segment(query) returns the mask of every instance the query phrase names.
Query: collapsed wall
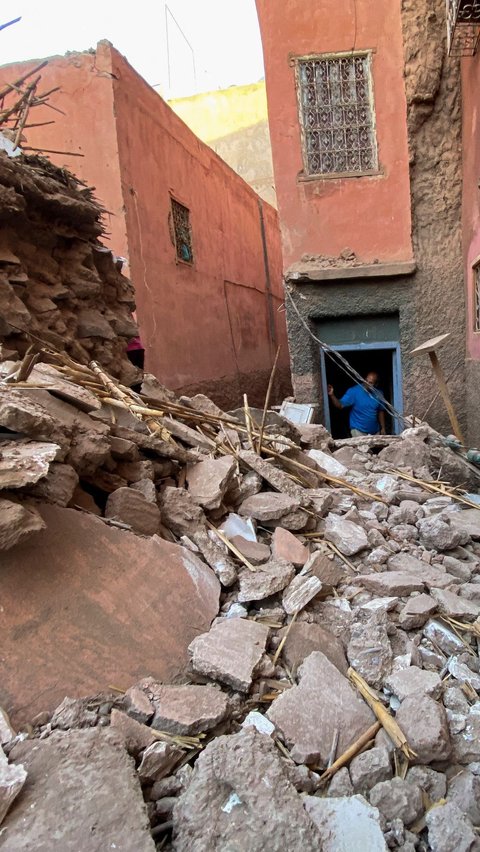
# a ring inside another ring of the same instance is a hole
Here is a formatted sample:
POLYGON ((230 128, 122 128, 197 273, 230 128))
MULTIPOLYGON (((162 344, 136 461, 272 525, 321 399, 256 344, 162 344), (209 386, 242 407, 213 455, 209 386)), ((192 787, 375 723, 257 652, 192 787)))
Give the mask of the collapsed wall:
POLYGON ((103 233, 102 209, 93 196, 92 191, 64 169, 57 168, 44 158, 29 156, 11 159, 4 153, 0 153, 0 341, 5 350, 23 355, 32 341, 53 346, 85 364, 92 358, 125 384, 133 383, 138 375, 126 357, 127 340, 138 333, 131 314, 134 307, 133 286, 121 273, 121 265, 99 240, 103 233))

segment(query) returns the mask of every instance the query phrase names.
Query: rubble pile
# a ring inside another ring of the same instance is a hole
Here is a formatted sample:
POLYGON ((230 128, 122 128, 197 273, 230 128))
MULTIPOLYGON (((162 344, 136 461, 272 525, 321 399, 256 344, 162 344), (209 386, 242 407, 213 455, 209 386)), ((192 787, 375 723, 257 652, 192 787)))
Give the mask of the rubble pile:
POLYGON ((93 197, 92 190, 64 169, 56 167, 43 157, 25 155, 11 159, 2 151, 0 157, 0 343, 4 352, 24 355, 31 339, 24 332, 28 332, 44 344, 51 344, 86 365, 92 358, 125 384, 134 384, 139 376, 126 357, 127 340, 138 333, 131 315, 134 305, 133 287, 121 272, 121 263, 98 239, 104 233, 103 210, 93 197))
MULTIPOLYGON (((68 697, 55 709, 48 707, 21 732, 3 724, 0 737, 10 762, 0 766, 0 801, 11 807, 3 820, 0 849, 20 849, 21 831, 35 832, 29 771, 41 786, 38 761, 66 764, 84 748, 85 773, 99 752, 124 745, 133 760, 114 771, 136 774, 142 789, 152 837, 132 792, 132 806, 142 838, 121 847, 122 819, 104 827, 107 848, 157 848, 178 850, 249 849, 404 850, 473 850, 479 848, 480 803, 480 512, 475 499, 479 475, 426 424, 406 429, 400 437, 376 436, 334 441, 321 425, 295 426, 275 413, 245 409, 224 413, 204 396, 177 399, 148 375, 139 396, 116 382, 94 363, 84 368, 63 353, 46 348, 31 369, 22 369, 26 359, 0 363, 1 488, 0 565, 41 532, 48 520, 44 504, 56 504, 64 511, 93 513, 101 523, 143 540, 172 542, 188 562, 192 577, 208 570, 221 592, 217 618, 191 641, 189 671, 175 683, 163 681, 150 670, 129 688, 105 682, 105 693, 86 698, 68 697)), ((71 791, 78 820, 85 807, 85 825, 92 821, 91 800, 71 791)))

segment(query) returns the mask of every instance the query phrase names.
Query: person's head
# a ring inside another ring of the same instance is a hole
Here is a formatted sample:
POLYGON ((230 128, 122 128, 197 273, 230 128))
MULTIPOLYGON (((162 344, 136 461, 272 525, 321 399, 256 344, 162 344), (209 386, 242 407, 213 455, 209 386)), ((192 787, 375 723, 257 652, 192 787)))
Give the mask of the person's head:
POLYGON ((374 387, 378 384, 379 377, 377 372, 373 371, 370 371, 365 377, 365 381, 367 385, 374 387))

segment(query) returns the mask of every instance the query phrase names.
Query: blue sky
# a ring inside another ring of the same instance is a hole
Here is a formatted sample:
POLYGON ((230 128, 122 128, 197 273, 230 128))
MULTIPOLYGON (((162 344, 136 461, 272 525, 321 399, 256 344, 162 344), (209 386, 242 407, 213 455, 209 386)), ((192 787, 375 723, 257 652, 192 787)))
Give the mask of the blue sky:
POLYGON ((20 22, 0 32, 0 64, 88 49, 104 38, 110 40, 151 85, 159 85, 164 97, 179 97, 198 92, 258 81, 263 75, 263 55, 254 0, 139 0, 135 4, 124 0, 82 0, 78 3, 61 0, 10 0, 1 14, 0 24, 22 15, 20 22), (167 53, 167 27, 168 31, 169 63, 167 53))

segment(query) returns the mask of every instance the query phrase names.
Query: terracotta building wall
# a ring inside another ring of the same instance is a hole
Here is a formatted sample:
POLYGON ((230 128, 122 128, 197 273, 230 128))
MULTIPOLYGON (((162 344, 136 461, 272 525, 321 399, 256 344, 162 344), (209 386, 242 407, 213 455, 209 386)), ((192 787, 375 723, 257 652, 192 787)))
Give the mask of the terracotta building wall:
POLYGON ((285 269, 305 254, 321 254, 337 256, 348 246, 365 262, 407 261, 412 259, 409 175, 400 0, 376 0, 373 14, 371 0, 358 0, 354 3, 340 3, 336 0, 283 0, 281 7, 276 0, 257 0, 265 60, 269 118, 278 206, 282 229, 285 269), (369 177, 349 177, 345 179, 302 180, 302 154, 293 58, 316 54, 372 49, 373 78, 380 174, 369 177))
POLYGON ((207 392, 224 404, 232 404, 242 389, 258 402, 262 399, 277 343, 283 343, 282 363, 284 378, 288 379, 288 354, 284 316, 278 310, 283 298, 280 239, 276 211, 264 202, 208 146, 201 142, 116 51, 112 49, 113 89, 118 136, 122 186, 126 210, 132 277, 135 284, 138 317, 146 345, 148 368, 172 387, 207 392), (193 265, 178 262, 170 231, 171 196, 189 209, 194 255, 193 265), (267 260, 272 294, 269 313, 266 276, 267 260), (266 256, 262 241, 261 209, 264 217, 266 256), (273 320, 273 330, 269 326, 269 315, 273 320))
MULTIPOLYGON (((96 189, 96 194, 105 207, 110 248, 130 261, 128 271, 134 283, 141 336, 146 347, 146 368, 174 390, 209 392, 221 404, 235 406, 247 390, 251 404, 262 402, 277 346, 283 342, 277 394, 290 391, 285 316, 279 311, 283 298, 280 236, 276 211, 258 198, 254 191, 186 127, 168 106, 108 42, 100 42, 96 51, 52 58, 42 73, 41 89, 62 88, 50 100, 63 114, 41 107, 35 110, 35 122, 55 120, 55 124, 26 130, 28 146, 84 154, 80 157, 51 154, 51 160, 70 169, 96 189), (169 221, 171 195, 190 209, 195 263, 191 266, 177 262, 169 221), (265 231, 265 249, 262 238, 262 212, 265 231), (272 295, 268 298, 268 278, 272 295)), ((0 68, 0 84, 16 78, 36 62, 0 68)))

